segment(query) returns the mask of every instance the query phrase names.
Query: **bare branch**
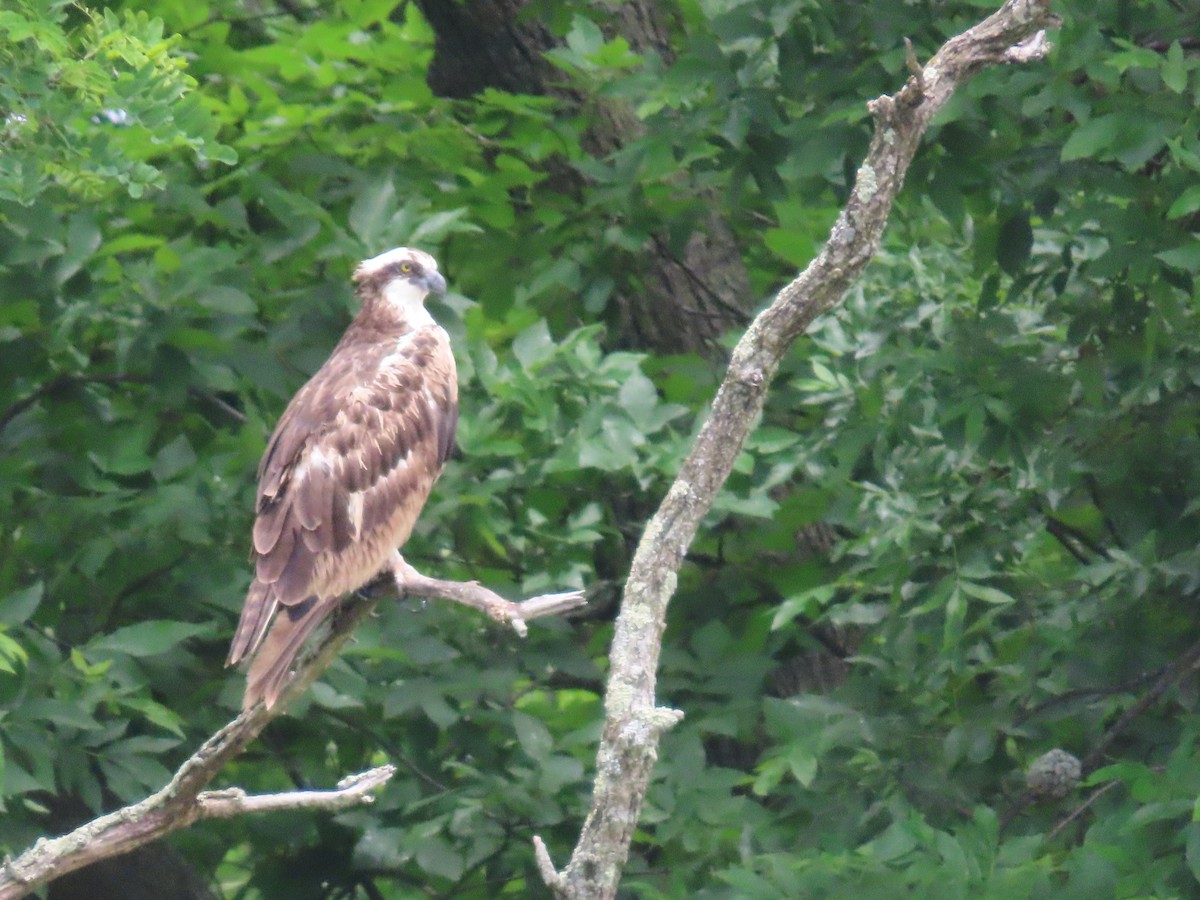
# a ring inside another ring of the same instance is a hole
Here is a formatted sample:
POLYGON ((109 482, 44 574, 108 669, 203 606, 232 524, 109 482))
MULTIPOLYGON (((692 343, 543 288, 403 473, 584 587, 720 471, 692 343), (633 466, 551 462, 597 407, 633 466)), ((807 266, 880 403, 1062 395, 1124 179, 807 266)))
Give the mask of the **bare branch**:
POLYGON ((150 379, 146 376, 123 374, 97 374, 85 375, 59 374, 41 385, 29 394, 12 404, 0 413, 0 430, 4 429, 12 420, 45 397, 71 386, 79 384, 146 384, 150 379))
POLYGON ((374 793, 391 779, 395 773, 395 766, 387 764, 358 774, 343 778, 334 790, 306 790, 263 795, 249 795, 240 788, 233 788, 203 792, 196 797, 197 819, 231 818, 239 815, 287 810, 308 809, 333 812, 374 802, 374 793))
POLYGON ((545 843, 540 836, 535 835, 532 839, 534 847, 535 858, 539 872, 545 884, 557 893, 566 890, 566 882, 562 875, 556 870, 545 843))
POLYGON ((833 307, 875 254, 893 202, 928 124, 959 84, 986 65, 1037 59, 1050 49, 1038 32, 1054 22, 1047 0, 1008 0, 994 15, 947 42, 895 96, 881 96, 867 105, 875 121, 875 132, 852 193, 818 256, 753 322, 738 343, 709 415, 676 479, 645 530, 635 554, 615 628, 592 805, 568 866, 556 873, 547 852, 539 851, 539 867, 557 898, 614 898, 653 769, 660 733, 680 718, 679 712, 658 709, 655 699, 656 674, 667 605, 675 590, 678 571, 698 527, 724 483, 764 403, 769 384, 784 354, 815 318, 833 307))
POLYGON ((456 582, 430 578, 420 573, 411 566, 396 552, 393 556, 391 566, 397 590, 401 597, 418 596, 455 602, 483 612, 496 621, 510 625, 520 637, 527 636, 526 622, 537 618, 559 615, 587 604, 582 590, 542 595, 517 603, 508 600, 476 582, 456 582))
POLYGON ((1086 774, 1092 772, 1102 764, 1109 747, 1130 725, 1171 688, 1200 669, 1200 640, 1189 646, 1171 665, 1167 667, 1135 703, 1126 710, 1104 733, 1082 762, 1082 771, 1086 774))
POLYGON ((1054 841, 1070 824, 1082 815, 1102 797, 1111 790, 1123 784, 1121 780, 1114 780, 1106 784, 1089 795, 1087 799, 1059 822, 1055 826, 1046 838, 1047 843, 1054 841))

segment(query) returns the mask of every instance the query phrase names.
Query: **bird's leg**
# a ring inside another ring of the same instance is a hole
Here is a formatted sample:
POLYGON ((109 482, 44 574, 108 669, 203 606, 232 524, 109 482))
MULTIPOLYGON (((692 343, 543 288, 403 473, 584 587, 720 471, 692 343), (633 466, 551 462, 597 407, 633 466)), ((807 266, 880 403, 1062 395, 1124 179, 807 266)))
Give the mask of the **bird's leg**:
POLYGON ((409 585, 415 575, 418 579, 421 575, 405 561, 399 550, 394 550, 389 564, 398 591, 403 597, 409 593, 409 585))

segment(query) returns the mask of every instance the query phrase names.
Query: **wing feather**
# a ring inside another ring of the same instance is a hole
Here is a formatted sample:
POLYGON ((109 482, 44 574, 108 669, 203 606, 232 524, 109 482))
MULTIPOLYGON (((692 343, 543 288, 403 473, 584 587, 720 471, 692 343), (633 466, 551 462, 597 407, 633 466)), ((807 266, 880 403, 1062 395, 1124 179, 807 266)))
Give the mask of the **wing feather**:
POLYGON ((282 531, 288 520, 283 504, 277 501, 266 504, 261 504, 253 529, 253 548, 256 554, 268 554, 278 542, 282 531))
POLYGON ((297 523, 307 530, 317 530, 323 522, 328 521, 332 506, 332 498, 335 480, 333 473, 325 471, 321 468, 314 467, 307 470, 302 478, 297 479, 293 492, 294 498, 293 505, 297 523))
POLYGON ((312 576, 315 560, 319 550, 314 550, 305 539, 294 540, 292 552, 278 579, 274 583, 275 593, 281 603, 288 606, 301 602, 312 593, 312 576))
POLYGON ((277 541, 265 552, 258 553, 257 557, 255 574, 257 579, 266 584, 273 584, 281 577, 293 555, 296 542, 296 528, 286 522, 280 532, 277 541))

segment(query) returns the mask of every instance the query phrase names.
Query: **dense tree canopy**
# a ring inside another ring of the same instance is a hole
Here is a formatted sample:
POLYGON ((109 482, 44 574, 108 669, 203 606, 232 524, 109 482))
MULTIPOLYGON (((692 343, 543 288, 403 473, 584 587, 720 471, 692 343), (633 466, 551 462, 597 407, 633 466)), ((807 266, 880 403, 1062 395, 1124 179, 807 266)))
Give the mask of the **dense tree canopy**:
MULTIPOLYGON (((454 338, 463 394, 459 445, 405 554, 422 570, 527 595, 565 585, 590 588, 588 614, 509 637, 466 610, 405 602, 381 611, 321 682, 228 771, 229 782, 264 791, 325 784, 386 759, 402 770, 371 809, 206 823, 172 841, 198 881, 225 897, 543 896, 528 844, 535 831, 564 856, 586 811, 615 598, 641 527, 668 485, 718 379, 727 350, 704 316, 732 328, 811 257, 843 201, 870 131, 864 102, 904 81, 906 36, 920 58, 995 4, 720 0, 629 4, 466 2, 458 12, 539 48, 537 71, 451 88, 455 44, 427 5, 368 0, 160 0, 89 10, 62 0, 15 0, 0 15, 0 849, 8 853, 163 785, 172 767, 237 710, 242 680, 221 665, 246 585, 254 465, 285 400, 322 361, 350 315, 353 262, 400 243, 435 252, 452 290, 434 311, 454 338)), ((1054 52, 1042 64, 986 71, 955 97, 914 163, 880 257, 840 310, 817 322, 779 375, 765 413, 683 569, 663 652, 661 699, 687 716, 666 738, 624 884, 633 897, 1193 895, 1200 880, 1200 754, 1193 668, 1200 650, 1200 355, 1196 279, 1200 271, 1200 10, 1174 0, 1062 0, 1054 52), (1082 778, 1048 788, 1025 777, 1055 747, 1082 761, 1082 778)))

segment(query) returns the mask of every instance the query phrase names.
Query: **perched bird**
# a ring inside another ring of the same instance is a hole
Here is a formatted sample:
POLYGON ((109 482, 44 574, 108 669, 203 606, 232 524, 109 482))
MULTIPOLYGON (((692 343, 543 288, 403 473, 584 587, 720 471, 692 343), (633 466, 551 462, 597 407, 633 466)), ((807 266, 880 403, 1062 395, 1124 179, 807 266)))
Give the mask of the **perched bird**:
POLYGON ((458 415, 456 367, 448 336, 423 306, 429 292, 444 293, 446 284, 433 257, 417 249, 397 248, 362 262, 352 276, 362 307, 325 363, 290 401, 267 445, 259 467, 252 556, 256 570, 227 659, 230 666, 252 655, 242 707, 247 710, 261 700, 272 707, 306 638, 337 608, 340 598, 374 578, 408 538, 453 445, 458 415))

